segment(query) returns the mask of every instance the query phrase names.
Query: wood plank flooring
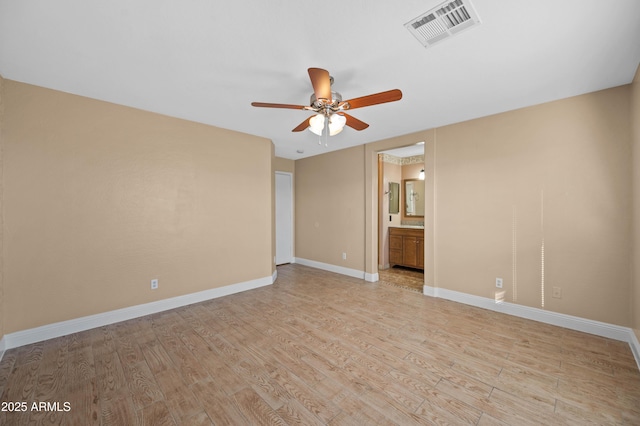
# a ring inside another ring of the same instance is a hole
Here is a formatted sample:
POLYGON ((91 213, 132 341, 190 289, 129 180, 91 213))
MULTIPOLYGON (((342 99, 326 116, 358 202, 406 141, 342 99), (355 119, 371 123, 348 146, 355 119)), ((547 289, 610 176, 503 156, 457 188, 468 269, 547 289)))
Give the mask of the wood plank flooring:
POLYGON ((372 283, 298 265, 278 267, 278 279, 274 285, 6 351, 0 366, 0 402, 28 403, 27 411, 0 413, 0 425, 48 424, 77 425, 278 425, 469 424, 473 425, 640 424, 640 374, 627 344, 434 298, 394 286, 372 283), (34 402, 59 403, 59 410, 31 410, 34 402))

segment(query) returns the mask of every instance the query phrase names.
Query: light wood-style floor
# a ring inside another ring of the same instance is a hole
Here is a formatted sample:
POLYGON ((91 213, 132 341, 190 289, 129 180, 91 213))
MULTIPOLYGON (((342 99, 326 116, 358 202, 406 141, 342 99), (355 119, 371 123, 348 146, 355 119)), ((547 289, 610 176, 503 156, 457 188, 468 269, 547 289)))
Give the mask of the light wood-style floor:
POLYGON ((429 297, 402 288, 359 280, 298 265, 280 266, 275 285, 6 351, 0 366, 0 392, 2 402, 50 402, 70 403, 70 411, 0 412, 0 424, 129 425, 185 425, 316 424, 347 425, 476 424, 481 425, 640 424, 640 375, 628 344, 429 297))

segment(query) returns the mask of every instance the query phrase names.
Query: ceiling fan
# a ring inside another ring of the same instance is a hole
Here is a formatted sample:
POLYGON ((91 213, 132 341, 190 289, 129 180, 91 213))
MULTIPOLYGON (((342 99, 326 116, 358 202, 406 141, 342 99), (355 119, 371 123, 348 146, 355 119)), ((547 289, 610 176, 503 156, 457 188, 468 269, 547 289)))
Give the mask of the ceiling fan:
POLYGON ((296 109, 314 111, 314 115, 306 119, 291 131, 299 132, 308 128, 317 135, 335 135, 342 131, 345 125, 359 131, 366 129, 370 125, 344 112, 352 109, 396 101, 402 99, 402 92, 396 89, 378 93, 343 101, 340 93, 331 90, 333 79, 326 70, 318 68, 309 68, 308 72, 314 92, 311 96, 309 106, 256 102, 252 102, 251 106, 258 107, 296 109))

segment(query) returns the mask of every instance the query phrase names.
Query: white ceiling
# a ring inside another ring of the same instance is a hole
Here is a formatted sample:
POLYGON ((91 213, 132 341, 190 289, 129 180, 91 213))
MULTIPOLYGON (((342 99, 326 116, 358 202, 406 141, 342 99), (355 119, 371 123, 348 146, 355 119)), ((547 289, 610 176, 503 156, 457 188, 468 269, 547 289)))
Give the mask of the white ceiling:
POLYGON ((640 61, 640 0, 471 0, 483 23, 427 50, 404 27, 405 23, 440 4, 441 0, 356 0, 336 2, 301 0, 226 0, 0 0, 0 74, 6 78, 273 139, 278 156, 295 159, 522 107, 630 83, 640 61), (312 91, 307 71, 309 67, 327 68, 335 79, 334 88, 347 99, 396 88, 404 93, 401 101, 354 110, 351 114, 371 125, 361 133, 349 128, 330 139, 327 149, 312 132, 290 132, 310 114, 304 111, 250 107, 252 101, 307 105, 312 91))

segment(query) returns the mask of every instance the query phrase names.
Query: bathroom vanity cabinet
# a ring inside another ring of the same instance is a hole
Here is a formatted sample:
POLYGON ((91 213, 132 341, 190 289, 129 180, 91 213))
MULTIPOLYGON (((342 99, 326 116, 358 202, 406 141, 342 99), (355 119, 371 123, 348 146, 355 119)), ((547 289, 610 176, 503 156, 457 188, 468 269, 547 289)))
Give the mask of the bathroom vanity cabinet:
POLYGON ((398 265, 420 269, 424 269, 424 228, 410 227, 389 227, 389 255, 390 267, 398 265))

